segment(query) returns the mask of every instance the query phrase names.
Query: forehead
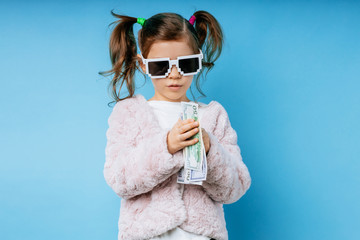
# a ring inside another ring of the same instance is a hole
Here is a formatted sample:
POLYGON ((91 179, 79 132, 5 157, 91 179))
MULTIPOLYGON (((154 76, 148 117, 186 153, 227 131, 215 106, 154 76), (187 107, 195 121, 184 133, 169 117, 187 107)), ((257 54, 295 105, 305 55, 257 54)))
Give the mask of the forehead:
POLYGON ((168 57, 171 59, 175 59, 179 56, 189 55, 194 54, 193 50, 186 41, 181 40, 177 41, 171 40, 173 41, 157 41, 153 43, 151 47, 148 55, 147 58, 157 58, 168 57))

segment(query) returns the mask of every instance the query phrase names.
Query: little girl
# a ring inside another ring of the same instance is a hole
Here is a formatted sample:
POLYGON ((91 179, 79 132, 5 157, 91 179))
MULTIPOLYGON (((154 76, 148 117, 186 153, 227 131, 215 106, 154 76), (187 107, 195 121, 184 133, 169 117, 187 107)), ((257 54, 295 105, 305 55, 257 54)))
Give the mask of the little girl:
POLYGON ((228 240, 223 204, 230 204, 239 200, 249 188, 251 183, 249 172, 242 159, 237 141, 237 134, 231 126, 227 112, 219 102, 211 101, 208 105, 197 101, 199 114, 198 121, 180 119, 181 102, 191 102, 186 94, 196 74, 196 86, 201 93, 198 80, 204 69, 210 70, 221 53, 223 38, 222 30, 217 20, 207 11, 198 11, 188 20, 175 13, 159 13, 147 19, 131 17, 112 13, 118 20, 110 38, 110 55, 113 69, 100 73, 104 75, 115 74, 110 84, 116 103, 108 120, 109 127, 106 133, 107 143, 105 151, 106 159, 104 167, 104 176, 107 183, 121 199, 120 215, 118 223, 118 240, 157 240, 161 239, 228 240), (207 176, 202 185, 190 184, 182 184, 177 182, 178 173, 184 165, 183 148, 197 143, 197 138, 191 138, 201 130, 207 161, 207 176), (150 77, 156 94, 147 101, 142 94, 134 95, 135 85, 134 76, 136 69, 150 77), (125 81, 129 96, 121 99, 117 93, 117 88, 120 83, 120 89, 125 81), (139 54, 133 32, 134 23, 139 23, 142 27, 138 34, 139 54))

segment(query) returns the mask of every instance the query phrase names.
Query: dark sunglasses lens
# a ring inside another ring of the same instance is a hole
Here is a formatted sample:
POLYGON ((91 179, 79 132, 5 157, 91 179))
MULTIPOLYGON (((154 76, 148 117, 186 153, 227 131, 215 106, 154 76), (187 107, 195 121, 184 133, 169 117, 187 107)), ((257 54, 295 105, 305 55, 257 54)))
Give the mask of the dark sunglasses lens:
POLYGON ((167 61, 159 61, 155 62, 150 62, 148 63, 149 73, 153 76, 158 76, 165 75, 169 68, 169 62, 167 61))
POLYGON ((181 70, 185 73, 191 73, 196 72, 199 68, 199 59, 197 58, 189 58, 187 59, 180 59, 179 62, 179 66, 181 70))

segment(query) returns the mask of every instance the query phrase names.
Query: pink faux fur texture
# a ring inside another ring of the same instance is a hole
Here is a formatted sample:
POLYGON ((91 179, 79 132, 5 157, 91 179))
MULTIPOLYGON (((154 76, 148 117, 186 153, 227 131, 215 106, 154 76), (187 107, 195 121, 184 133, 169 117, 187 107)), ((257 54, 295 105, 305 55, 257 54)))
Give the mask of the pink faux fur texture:
POLYGON ((237 143, 237 134, 231 126, 227 112, 221 104, 213 100, 205 109, 200 125, 208 132, 211 146, 207 155, 208 169, 207 179, 202 186, 194 185, 184 185, 184 192, 181 191, 181 184, 177 184, 177 173, 184 164, 181 150, 173 154, 168 153, 166 140, 169 129, 162 129, 155 115, 143 95, 138 94, 130 98, 116 103, 108 120, 109 127, 106 133, 107 141, 105 152, 106 159, 103 172, 106 182, 121 199, 120 215, 118 223, 118 240, 142 240, 154 237, 178 226, 184 230, 220 240, 228 240, 223 204, 230 204, 236 202, 244 195, 251 185, 251 179, 248 169, 242 159, 240 149, 237 143))

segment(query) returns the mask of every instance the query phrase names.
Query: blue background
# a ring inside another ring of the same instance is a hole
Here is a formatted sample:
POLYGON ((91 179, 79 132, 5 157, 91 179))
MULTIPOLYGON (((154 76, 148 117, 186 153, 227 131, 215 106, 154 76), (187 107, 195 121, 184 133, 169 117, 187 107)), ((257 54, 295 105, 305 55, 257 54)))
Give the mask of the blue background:
MULTIPOLYGON (((148 18, 159 12, 176 12, 189 19, 195 10, 207 10, 217 18, 224 29, 225 44, 223 53, 208 76, 202 88, 209 97, 199 100, 206 103, 216 99, 227 109, 232 125, 237 132, 243 159, 252 176, 252 185, 244 197, 234 204, 224 205, 229 239, 360 239, 359 203, 360 109, 360 4, 356 1, 173 1, 0 1, 0 64, 1 68, 0 121, 1 155, 0 178, 0 239, 16 240, 21 239, 117 239, 117 223, 119 215, 120 199, 105 182, 102 174, 105 157, 107 119, 112 110, 106 104, 112 100, 106 89, 110 78, 101 77, 98 72, 110 69, 108 42, 111 31, 108 25, 116 19, 110 15, 110 10, 136 17, 148 18)), ((145 81, 139 74, 136 93, 142 93, 148 100, 154 93, 150 78, 145 81)), ((136 33, 142 27, 137 24, 134 29, 136 33)))

